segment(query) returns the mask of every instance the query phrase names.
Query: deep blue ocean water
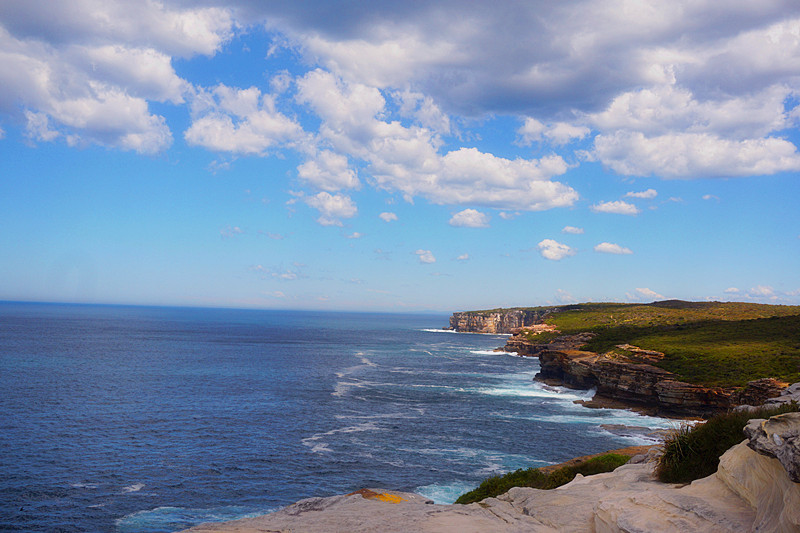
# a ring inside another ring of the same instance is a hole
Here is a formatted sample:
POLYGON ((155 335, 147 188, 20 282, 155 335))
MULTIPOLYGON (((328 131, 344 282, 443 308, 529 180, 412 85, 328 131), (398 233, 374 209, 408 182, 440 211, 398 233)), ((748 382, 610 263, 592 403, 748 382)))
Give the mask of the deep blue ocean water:
POLYGON ((533 381, 539 361, 490 351, 506 342, 504 336, 446 333, 447 316, 371 314, 0 303, 0 531, 169 532, 212 520, 224 520, 265 513, 301 499, 379 487, 418 492, 446 504, 490 475, 519 468, 549 464, 576 456, 649 441, 644 428, 673 428, 674 422, 618 410, 585 408, 572 403, 592 393, 547 387, 533 381))

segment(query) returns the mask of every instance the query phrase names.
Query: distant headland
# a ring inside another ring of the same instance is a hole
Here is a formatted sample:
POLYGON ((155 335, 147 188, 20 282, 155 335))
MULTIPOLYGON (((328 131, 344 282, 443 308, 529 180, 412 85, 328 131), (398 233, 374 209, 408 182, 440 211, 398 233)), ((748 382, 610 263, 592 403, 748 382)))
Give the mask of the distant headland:
POLYGON ((512 334, 502 350, 539 358, 541 370, 536 379, 552 384, 584 389, 596 388, 597 394, 589 406, 603 406, 615 402, 651 410, 660 414, 706 416, 741 405, 761 405, 770 398, 779 396, 789 383, 800 381, 800 306, 769 305, 739 302, 698 302, 667 300, 647 304, 587 303, 557 306, 484 310, 452 313, 449 329, 464 332, 512 334))

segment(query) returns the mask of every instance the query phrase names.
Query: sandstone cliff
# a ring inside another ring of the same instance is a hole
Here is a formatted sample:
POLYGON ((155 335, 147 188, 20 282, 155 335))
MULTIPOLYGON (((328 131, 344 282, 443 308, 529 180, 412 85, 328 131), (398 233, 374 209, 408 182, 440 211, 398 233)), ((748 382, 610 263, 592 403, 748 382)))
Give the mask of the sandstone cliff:
POLYGON ((799 458, 800 413, 793 413, 764 421, 753 421, 751 439, 732 448, 722 456, 717 473, 684 486, 664 484, 653 480, 653 465, 640 456, 636 463, 625 465, 610 473, 580 477, 557 489, 545 490, 518 487, 501 496, 470 505, 436 505, 416 494, 379 490, 363 490, 347 495, 304 500, 269 515, 225 523, 205 524, 188 530, 193 533, 318 532, 443 532, 476 533, 485 531, 506 532, 580 532, 627 533, 635 531, 673 533, 699 532, 730 533, 750 532, 785 533, 800 531, 800 484, 791 480, 783 464, 796 465, 799 458), (768 450, 752 441, 769 440, 768 450), (774 457, 790 457, 782 462, 774 457))
POLYGON ((680 381, 676 375, 653 365, 664 356, 660 352, 645 350, 627 344, 618 346, 616 350, 601 354, 578 349, 591 338, 591 334, 563 336, 545 344, 532 342, 527 339, 523 328, 509 339, 503 350, 515 352, 521 355, 539 357, 540 371, 535 378, 548 383, 582 389, 596 388, 597 394, 595 404, 600 405, 602 401, 608 399, 651 408, 662 414, 705 416, 724 411, 741 404, 760 405, 770 398, 777 397, 788 384, 769 378, 752 381, 743 389, 732 387, 708 387, 680 381))
POLYGON ((484 311, 455 312, 450 319, 450 329, 460 332, 503 334, 512 333, 512 330, 531 325, 541 323, 551 310, 544 309, 534 309, 514 308, 484 311))

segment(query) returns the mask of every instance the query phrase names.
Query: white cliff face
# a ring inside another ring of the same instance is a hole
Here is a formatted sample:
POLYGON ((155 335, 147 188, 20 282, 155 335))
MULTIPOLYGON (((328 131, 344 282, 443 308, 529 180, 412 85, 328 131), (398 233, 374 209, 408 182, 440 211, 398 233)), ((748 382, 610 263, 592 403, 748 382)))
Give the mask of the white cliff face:
MULTIPOLYGON (((713 475, 684 486, 664 484, 653 480, 653 463, 626 464, 613 472, 586 477, 579 476, 570 483, 554 490, 515 488, 503 495, 470 505, 433 505, 419 495, 389 491, 361 491, 352 495, 304 500, 272 514, 233 522, 202 525, 188 531, 195 533, 226 532, 246 533, 257 532, 406 532, 411 531, 436 533, 509 532, 683 533, 800 532, 800 483, 793 482, 779 460, 756 452, 744 441, 721 456, 719 470, 713 475)), ((770 427, 782 429, 772 432, 785 442, 800 426, 800 413, 770 427)))

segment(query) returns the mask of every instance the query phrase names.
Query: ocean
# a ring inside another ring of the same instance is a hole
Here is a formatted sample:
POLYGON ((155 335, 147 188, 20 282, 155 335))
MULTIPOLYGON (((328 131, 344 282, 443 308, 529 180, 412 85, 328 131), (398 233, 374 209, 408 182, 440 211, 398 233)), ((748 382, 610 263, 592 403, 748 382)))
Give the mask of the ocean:
POLYGON ((573 402, 591 397, 592 392, 550 387, 533 381, 539 360, 491 351, 505 343, 505 336, 443 332, 446 315, 421 315, 0 303, 0 531, 168 533, 207 521, 233 519, 267 513, 303 498, 350 492, 367 487, 419 492, 439 503, 449 503, 487 477, 520 468, 553 464, 575 456, 655 441, 650 431, 675 427, 675 421, 611 409, 587 409, 573 402))

